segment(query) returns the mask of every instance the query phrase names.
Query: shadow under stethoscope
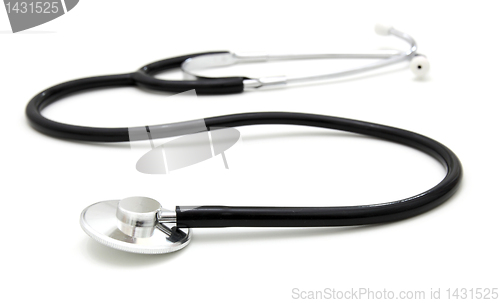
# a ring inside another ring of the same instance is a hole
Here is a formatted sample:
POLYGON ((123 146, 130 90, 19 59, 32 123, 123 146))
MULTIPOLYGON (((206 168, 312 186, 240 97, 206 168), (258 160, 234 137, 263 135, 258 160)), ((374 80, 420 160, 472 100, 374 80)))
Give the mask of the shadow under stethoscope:
POLYGON ((271 241, 275 242, 278 240, 309 238, 328 238, 342 234, 376 228, 379 225, 372 225, 370 226, 334 227, 291 228, 285 228, 239 229, 234 230, 228 229, 205 229, 195 230, 196 235, 193 235, 193 242, 183 249, 172 253, 153 255, 139 254, 131 253, 114 249, 101 244, 89 238, 85 238, 82 245, 85 245, 85 250, 89 257, 104 264, 109 265, 133 267, 140 266, 157 265, 160 263, 169 262, 176 259, 193 247, 204 249, 204 246, 209 245, 213 250, 214 244, 246 242, 254 242, 258 247, 260 243, 271 241))
POLYGON ((153 254, 138 254, 117 250, 99 243, 88 237, 82 238, 84 240, 82 244, 85 248, 85 253, 92 259, 107 265, 113 265, 123 267, 142 267, 150 265, 156 265, 164 262, 168 262, 183 254, 186 249, 183 249, 172 253, 151 255, 153 254))
POLYGON ((196 239, 196 244, 208 244, 210 245, 218 243, 230 242, 232 243, 253 241, 251 242, 271 241, 291 239, 311 238, 337 236, 338 235, 363 230, 368 226, 350 226, 348 227, 323 227, 289 228, 285 227, 281 228, 246 228, 218 229, 200 230, 196 239))

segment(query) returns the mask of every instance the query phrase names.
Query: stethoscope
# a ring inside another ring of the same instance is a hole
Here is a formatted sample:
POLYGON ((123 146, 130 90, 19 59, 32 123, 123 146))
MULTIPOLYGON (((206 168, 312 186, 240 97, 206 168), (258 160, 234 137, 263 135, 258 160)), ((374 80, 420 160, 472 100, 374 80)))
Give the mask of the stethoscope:
MULTIPOLYGON (((177 92, 193 89, 200 93, 235 93, 247 88, 257 88, 263 86, 314 80, 344 76, 377 68, 405 60, 412 60, 411 65, 418 73, 428 71, 428 64, 422 56, 416 56, 416 45, 411 37, 390 27, 377 26, 377 32, 381 34, 392 34, 409 42, 412 48, 406 52, 386 52, 382 54, 345 54, 299 55, 300 58, 318 58, 386 58, 381 61, 352 70, 310 78, 283 78, 276 80, 266 78, 250 79, 242 77, 205 78, 183 81, 160 80, 153 77, 157 72, 181 66, 193 78, 195 67, 233 64, 242 60, 241 55, 225 52, 196 54, 163 60, 148 65, 133 73, 86 78, 67 82, 48 88, 34 97, 27 106, 26 114, 33 127, 44 134, 65 139, 104 142, 115 142, 151 139, 152 133, 156 139, 186 135, 223 128, 268 124, 296 125, 316 127, 352 132, 406 145, 428 154, 442 163, 447 172, 443 180, 427 191, 405 199, 378 204, 337 207, 271 207, 195 206, 178 206, 171 210, 164 209, 158 201, 144 197, 134 197, 96 203, 83 210, 80 221, 83 230, 96 241, 117 249, 135 253, 154 254, 173 252, 186 246, 191 240, 190 228, 235 227, 301 227, 348 226, 384 223, 405 219, 425 212, 441 204, 454 194, 460 182, 462 171, 460 161, 454 153, 441 143, 419 134, 398 128, 367 122, 330 116, 300 113, 280 112, 260 112, 226 115, 183 122, 123 128, 101 128, 70 125, 50 120, 41 115, 41 110, 46 106, 70 94, 90 89, 121 86, 143 86, 150 89, 177 92), (132 134, 145 134, 138 137, 132 134)), ((296 55, 258 57, 262 59, 292 59, 296 55)))

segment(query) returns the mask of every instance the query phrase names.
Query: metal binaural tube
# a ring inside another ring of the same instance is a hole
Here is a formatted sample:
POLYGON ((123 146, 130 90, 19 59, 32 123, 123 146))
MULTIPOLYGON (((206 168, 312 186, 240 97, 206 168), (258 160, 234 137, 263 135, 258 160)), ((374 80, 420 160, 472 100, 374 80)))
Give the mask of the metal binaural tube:
MULTIPOLYGON (((348 76, 373 70, 407 60, 411 60, 416 54, 417 49, 417 45, 414 39, 409 35, 390 26, 385 26, 383 35, 391 35, 403 40, 409 44, 410 48, 406 51, 392 50, 383 50, 368 52, 332 53, 317 53, 301 54, 297 53, 283 54, 276 54, 261 52, 245 52, 213 54, 203 55, 188 59, 180 66, 186 78, 192 80, 200 77, 197 73, 201 70, 210 68, 230 66, 236 64, 274 61, 295 60, 326 59, 380 59, 379 61, 350 69, 338 71, 333 73, 309 76, 300 76, 296 77, 278 76, 271 77, 249 78, 243 80, 244 89, 257 89, 265 87, 277 87, 300 83, 333 79, 348 76)), ((377 29, 377 33, 381 34, 377 29)))

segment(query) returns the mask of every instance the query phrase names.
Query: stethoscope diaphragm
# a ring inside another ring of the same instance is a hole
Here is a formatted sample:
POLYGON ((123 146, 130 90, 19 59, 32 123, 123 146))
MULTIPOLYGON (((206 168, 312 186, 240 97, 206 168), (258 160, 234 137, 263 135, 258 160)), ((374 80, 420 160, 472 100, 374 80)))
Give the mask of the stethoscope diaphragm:
POLYGON ((161 210, 154 210, 150 207, 152 201, 159 203, 152 199, 143 197, 133 197, 120 200, 112 200, 99 202, 91 205, 84 209, 81 214, 80 223, 84 231, 93 239, 100 243, 112 248, 128 252, 143 254, 161 254, 174 252, 183 248, 188 245, 191 239, 191 233, 189 228, 177 228, 174 223, 161 222, 160 214, 161 210))

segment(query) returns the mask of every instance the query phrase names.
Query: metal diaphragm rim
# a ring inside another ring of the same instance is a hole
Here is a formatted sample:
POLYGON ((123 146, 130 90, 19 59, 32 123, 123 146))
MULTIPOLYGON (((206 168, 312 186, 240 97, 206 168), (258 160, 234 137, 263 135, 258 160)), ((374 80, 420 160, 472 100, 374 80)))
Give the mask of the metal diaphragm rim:
POLYGON ((163 226, 169 229, 173 233, 169 236, 160 230, 156 229, 151 237, 145 238, 136 238, 126 235, 118 229, 117 222, 116 213, 119 200, 110 200, 96 203, 89 206, 82 211, 80 219, 80 224, 83 230, 93 239, 100 243, 112 248, 128 252, 142 254, 161 254, 174 252, 183 248, 188 245, 191 239, 191 233, 189 228, 176 228, 174 224, 163 224, 163 226))

